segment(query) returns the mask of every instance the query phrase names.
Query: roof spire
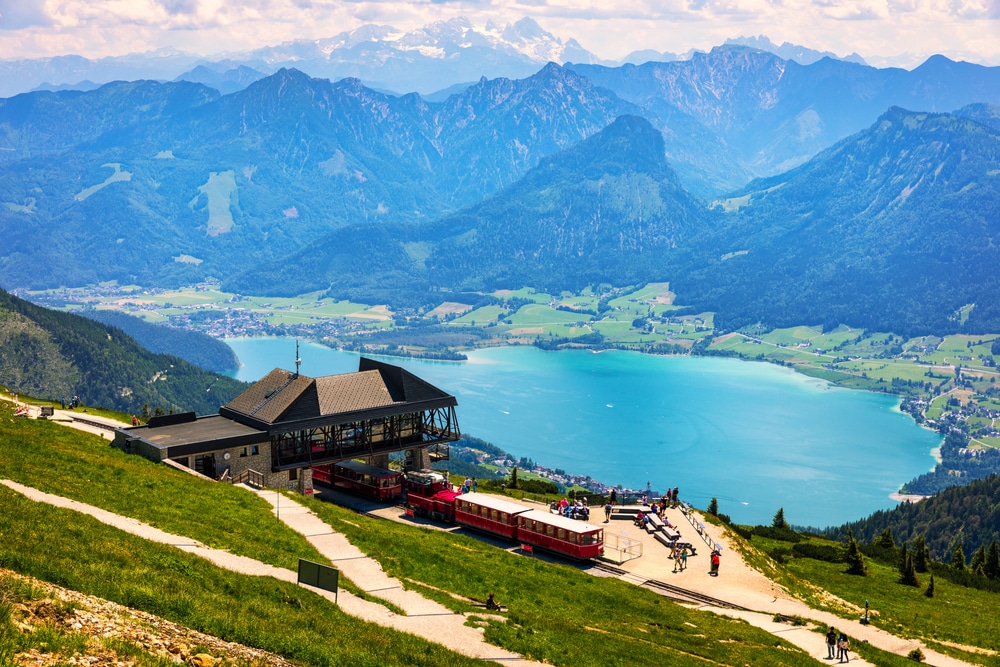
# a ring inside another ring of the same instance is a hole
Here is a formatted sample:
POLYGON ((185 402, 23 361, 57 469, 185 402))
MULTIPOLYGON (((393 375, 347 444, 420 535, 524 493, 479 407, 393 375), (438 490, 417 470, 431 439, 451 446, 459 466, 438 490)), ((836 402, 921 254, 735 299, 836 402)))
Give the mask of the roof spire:
POLYGON ((299 355, 299 341, 300 340, 296 339, 296 346, 295 365, 296 369, 295 373, 295 377, 299 377, 299 369, 302 361, 299 355))

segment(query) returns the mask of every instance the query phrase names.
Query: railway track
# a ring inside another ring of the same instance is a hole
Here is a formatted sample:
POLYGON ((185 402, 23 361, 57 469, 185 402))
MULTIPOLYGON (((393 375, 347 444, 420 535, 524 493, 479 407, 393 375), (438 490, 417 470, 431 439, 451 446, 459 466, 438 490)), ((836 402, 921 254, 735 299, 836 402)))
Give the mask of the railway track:
POLYGON ((664 582, 635 575, 615 566, 603 563, 597 563, 592 568, 618 577, 640 586, 648 588, 670 599, 680 602, 718 607, 728 609, 747 611, 752 611, 747 608, 733 603, 664 582))

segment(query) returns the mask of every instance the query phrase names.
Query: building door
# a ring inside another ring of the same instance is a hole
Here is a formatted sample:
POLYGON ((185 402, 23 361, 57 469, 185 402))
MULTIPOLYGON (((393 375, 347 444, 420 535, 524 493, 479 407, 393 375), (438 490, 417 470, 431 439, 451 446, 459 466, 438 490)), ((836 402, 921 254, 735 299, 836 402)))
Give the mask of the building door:
POLYGON ((213 479, 217 478, 214 453, 209 455, 199 456, 195 458, 195 470, 204 475, 213 479))

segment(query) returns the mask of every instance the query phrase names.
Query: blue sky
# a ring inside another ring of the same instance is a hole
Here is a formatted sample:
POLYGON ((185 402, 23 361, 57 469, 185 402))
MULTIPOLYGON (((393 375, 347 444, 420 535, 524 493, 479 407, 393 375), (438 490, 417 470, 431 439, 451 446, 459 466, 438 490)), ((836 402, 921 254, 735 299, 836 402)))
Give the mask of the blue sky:
POLYGON ((242 51, 301 38, 323 38, 370 23, 391 25, 404 30, 463 15, 479 25, 491 19, 509 23, 529 15, 548 31, 564 39, 575 38, 586 48, 604 58, 619 58, 638 48, 683 53, 693 48, 706 49, 731 37, 765 34, 777 44, 786 41, 843 55, 856 51, 875 64, 890 62, 912 65, 935 53, 987 64, 1000 64, 1000 0, 647 0, 615 3, 604 0, 427 0, 418 2, 309 0, 0 0, 0 58, 38 57, 73 53, 93 57, 169 48, 207 55, 228 51, 242 51))

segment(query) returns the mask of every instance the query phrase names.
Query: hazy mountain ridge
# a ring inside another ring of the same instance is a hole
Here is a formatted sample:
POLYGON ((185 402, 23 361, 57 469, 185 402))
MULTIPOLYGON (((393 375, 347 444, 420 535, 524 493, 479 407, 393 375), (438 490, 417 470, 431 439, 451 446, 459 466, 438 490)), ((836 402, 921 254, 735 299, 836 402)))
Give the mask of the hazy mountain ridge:
POLYGON ((898 106, 917 110, 946 112, 977 102, 1000 103, 1000 68, 957 63, 936 55, 914 70, 881 69, 825 58, 806 67, 753 48, 732 46, 716 48, 709 54, 695 54, 690 60, 617 67, 574 65, 570 68, 638 106, 654 117, 665 115, 664 110, 673 109, 693 119, 731 152, 728 157, 756 176, 770 176, 798 165, 828 146, 868 126, 889 107, 898 106))
POLYGON ((434 218, 480 199, 515 181, 542 158, 601 129, 619 114, 636 109, 574 74, 554 65, 523 81, 487 80, 440 105, 430 105, 415 95, 397 97, 375 92, 352 78, 333 83, 286 69, 225 97, 199 84, 112 84, 92 93, 39 93, 17 96, 0 104, 0 141, 15 150, 0 152, 7 164, 0 163, 0 225, 13 240, 0 260, 0 277, 7 285, 38 286, 78 285, 108 279, 172 284, 228 275, 234 262, 270 260, 294 252, 332 229, 354 223, 390 219, 407 223, 434 218), (44 255, 47 274, 28 258, 44 255), (49 241, 39 248, 39 233, 49 241), (142 257, 130 251, 142 246, 142 257), (75 252, 84 243, 86 254, 75 252))
POLYGON ((236 82, 212 77, 201 68, 224 71, 242 67, 269 74, 283 68, 296 68, 318 78, 360 78, 372 87, 397 91, 430 93, 456 83, 478 80, 481 76, 519 78, 529 76, 547 62, 603 62, 572 38, 564 40, 544 30, 530 17, 505 26, 492 22, 480 27, 461 17, 404 31, 386 25, 367 25, 327 38, 298 40, 248 51, 206 57, 166 50, 95 59, 74 55, 46 58, 0 60, 0 96, 6 97, 29 91, 44 83, 55 86, 88 80, 104 83, 116 80, 155 79, 165 81, 183 79, 218 86, 222 93, 234 92, 236 82))

